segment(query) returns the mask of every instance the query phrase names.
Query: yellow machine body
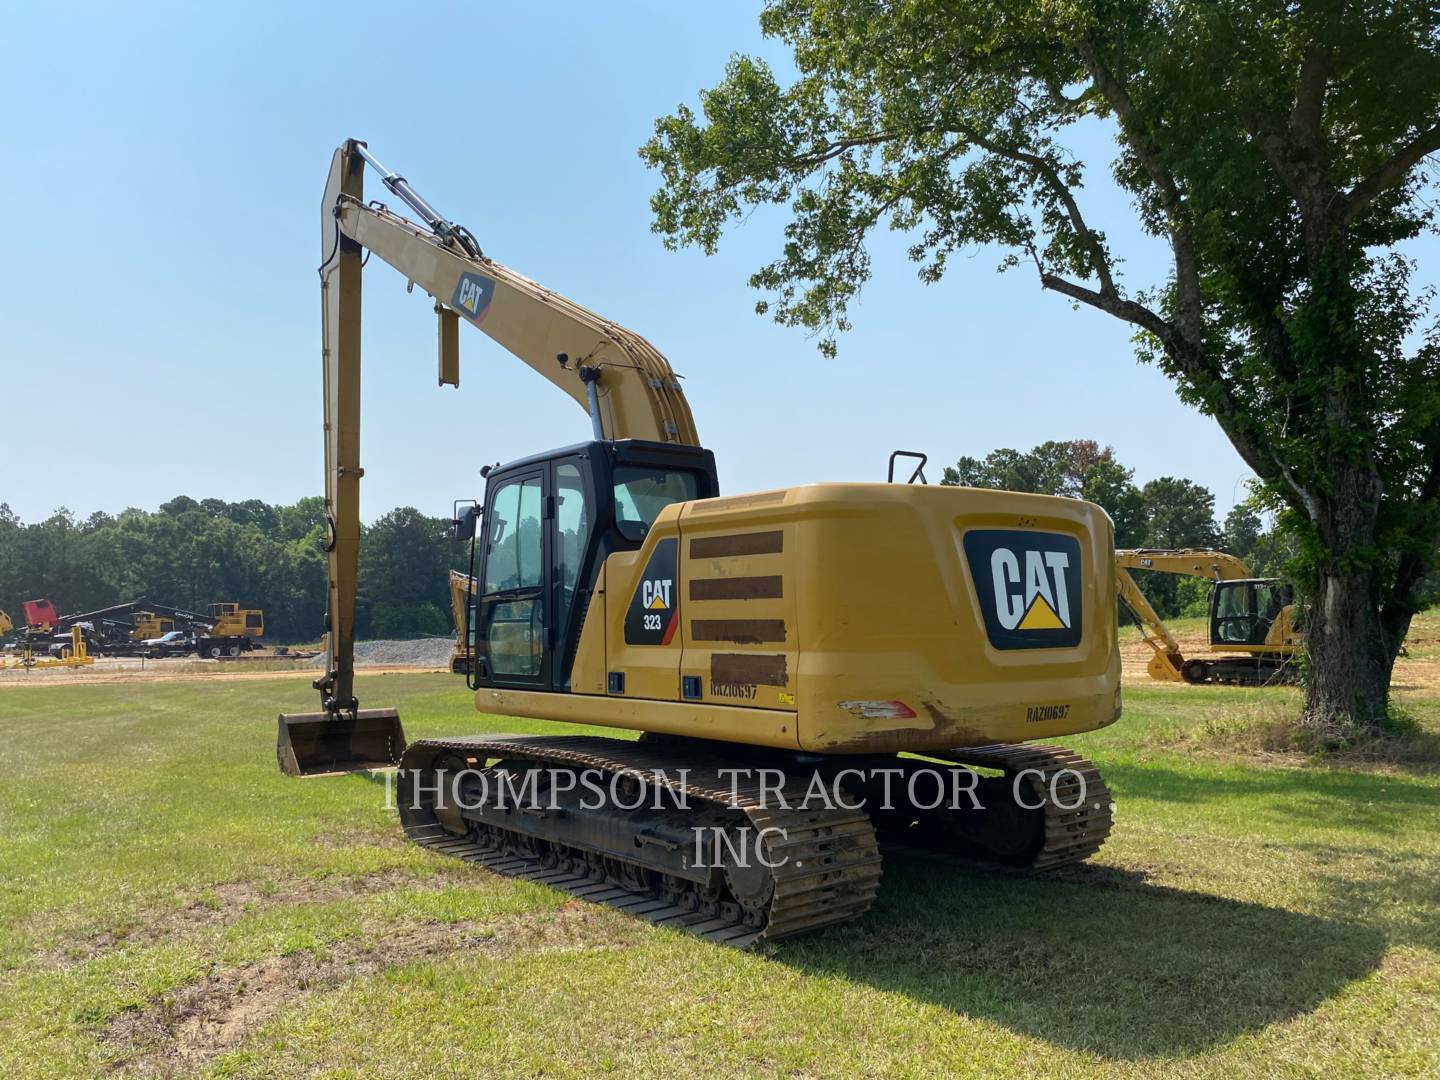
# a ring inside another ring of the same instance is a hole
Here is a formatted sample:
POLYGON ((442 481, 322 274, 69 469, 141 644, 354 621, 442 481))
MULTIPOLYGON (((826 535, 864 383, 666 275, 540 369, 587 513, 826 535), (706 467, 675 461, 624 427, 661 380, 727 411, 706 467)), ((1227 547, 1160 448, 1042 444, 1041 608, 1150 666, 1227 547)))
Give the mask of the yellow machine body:
POLYGON ((826 483, 738 495, 722 494, 714 455, 701 445, 682 382, 662 354, 642 337, 499 264, 356 140, 336 150, 321 209, 321 263, 329 645, 316 712, 279 716, 277 764, 294 777, 398 766, 397 808, 407 837, 421 846, 561 887, 741 947, 859 918, 880 886, 882 838, 1041 871, 1087 859, 1106 841, 1115 810, 1096 766, 1063 747, 1031 742, 1104 727, 1121 714, 1113 525, 1098 505, 1058 497, 911 484, 826 483), (484 468, 484 502, 452 523, 453 536, 470 540, 475 579, 451 574, 459 666, 482 713, 636 730, 647 738, 496 735, 407 740, 395 709, 361 709, 355 695, 354 643, 359 541, 362 266, 374 254, 431 296, 438 319, 438 383, 459 386, 458 324, 465 320, 587 409, 590 440, 484 468), (683 794, 677 808, 587 804, 578 786, 605 777, 620 789, 683 794), (931 768, 941 789, 971 774, 984 802, 922 807, 912 781, 931 768), (549 803, 514 804, 487 793, 490 778, 533 784, 549 803), (814 806, 808 789, 833 769, 833 784, 863 796, 861 804, 814 806), (367 164, 424 226, 363 195, 367 164), (904 796, 867 796, 876 768, 911 777, 904 796), (723 773, 755 773, 754 764, 788 790, 773 800, 765 783, 747 781, 725 794, 723 773))
POLYGON ((451 673, 464 674, 468 671, 469 658, 473 651, 473 642, 467 643, 466 636, 471 624, 467 610, 472 602, 474 593, 474 580, 469 575, 452 569, 449 576, 453 624, 456 638, 450 660, 451 673))
POLYGON ((264 633, 264 622, 263 611, 258 609, 242 609, 234 602, 219 602, 208 605, 208 613, 215 623, 206 636, 218 638, 227 637, 261 638, 264 633))
POLYGON ((8 658, 0 658, 0 669, 11 668, 72 668, 93 665, 95 660, 88 652, 88 647, 82 628, 75 626, 69 631, 69 644, 61 647, 58 653, 51 655, 35 656, 32 644, 27 642, 15 656, 8 658))
POLYGON ((131 633, 131 639, 135 641, 142 641, 159 637, 176 629, 176 623, 173 618, 146 611, 134 613, 133 619, 135 628, 131 633))
POLYGON ((476 694, 482 712, 570 721, 826 753, 921 751, 1044 738, 1103 727, 1119 717, 1119 664, 1114 613, 1116 592, 1110 523, 1101 510, 1081 501, 974 489, 857 483, 827 484, 673 504, 660 513, 640 550, 609 555, 580 635, 569 693, 486 688, 476 694), (1000 532, 1071 538, 1080 554, 1078 595, 1065 589, 1064 612, 1030 613, 1045 592, 1058 605, 1058 581, 1002 566, 998 584, 990 563, 966 557, 966 534, 1000 532), (988 635, 984 603, 999 587, 1026 609, 1015 635, 1054 633, 1056 618, 1075 625, 1077 642, 1067 647, 995 647, 988 635), (627 644, 626 622, 637 597, 676 629, 664 645, 627 644), (645 572, 667 542, 678 547, 677 571, 668 588, 645 572))

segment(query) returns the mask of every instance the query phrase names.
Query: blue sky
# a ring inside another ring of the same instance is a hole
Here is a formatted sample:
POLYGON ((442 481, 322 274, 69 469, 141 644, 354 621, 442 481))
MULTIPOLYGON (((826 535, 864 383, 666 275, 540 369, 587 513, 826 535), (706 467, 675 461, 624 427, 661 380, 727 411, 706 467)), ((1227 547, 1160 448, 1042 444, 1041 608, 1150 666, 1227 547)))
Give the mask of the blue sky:
MULTIPOLYGON (((746 276, 775 253, 782 217, 761 214, 727 237, 718 256, 667 253, 651 230, 647 201, 657 182, 635 155, 655 120, 718 79, 731 52, 760 53, 783 67, 784 52, 757 34, 757 3, 611 5, 5 5, 0 85, 8 114, 0 127, 0 201, 10 209, 0 270, 0 418, 8 451, 0 498, 28 521, 64 505, 79 513, 156 505, 177 494, 286 502, 321 489, 319 323, 320 197, 331 151, 347 135, 361 138, 445 214, 471 228, 489 255, 649 337, 684 377, 704 443, 717 453, 723 490, 735 492, 821 480, 881 479, 892 447, 926 450, 936 464, 1053 438, 1091 438, 1113 445, 1141 482, 1162 474, 1190 476, 1214 490, 1221 513, 1240 495, 1248 471, 1211 421, 1178 403, 1161 373, 1136 363, 1125 327, 1039 290, 1032 273, 994 273, 1001 253, 984 249, 957 260, 939 285, 920 284, 897 236, 874 243, 875 272, 836 361, 822 358, 806 335, 757 317, 746 276)), ((404 503, 447 516, 452 499, 480 494, 479 466, 588 438, 587 418, 561 394, 478 333, 463 334, 461 390, 436 388, 431 303, 376 260, 366 277, 365 517, 404 503)), ((1164 249, 1134 233, 1127 202, 1100 168, 1091 170, 1088 211, 1126 257, 1125 280, 1144 285, 1163 272, 1164 249)), ((1109 136, 1097 128, 1077 133, 1079 151, 1109 158, 1109 136)))

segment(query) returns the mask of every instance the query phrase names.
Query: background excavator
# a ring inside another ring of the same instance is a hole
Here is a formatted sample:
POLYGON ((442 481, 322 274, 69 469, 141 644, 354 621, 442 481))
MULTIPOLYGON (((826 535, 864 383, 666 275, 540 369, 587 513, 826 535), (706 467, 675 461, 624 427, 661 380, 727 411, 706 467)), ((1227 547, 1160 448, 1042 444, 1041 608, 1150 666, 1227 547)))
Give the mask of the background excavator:
POLYGON ((312 776, 397 765, 401 824, 414 842, 740 947, 855 918, 869 908, 880 878, 880 838, 1042 870, 1086 858, 1102 845, 1111 825, 1111 798, 1093 764, 1062 748, 1028 742, 1107 726, 1120 716, 1113 533, 1103 510, 1078 500, 997 491, 841 482, 721 497, 713 454, 700 446, 690 407, 669 362, 644 339, 488 258, 470 232, 445 218, 355 140, 336 150, 321 206, 328 650, 319 713, 280 715, 277 757, 286 774, 312 776), (459 386, 458 324, 476 327, 587 409, 591 439, 487 470, 483 507, 458 519, 456 532, 471 539, 474 614, 468 679, 480 712, 628 729, 636 738, 488 735, 407 741, 395 710, 358 707, 353 662, 360 480, 361 266, 375 255, 435 299, 440 384, 459 386), (975 803, 917 792, 917 776, 975 780, 984 767, 975 803), (362 179, 367 162, 423 225, 364 198, 362 179), (817 806, 806 795, 818 777, 855 799, 817 806), (506 788, 540 795, 539 802, 506 802, 506 788), (610 794, 594 806, 582 776, 610 794))
POLYGON ((1254 685, 1282 684, 1295 681, 1298 672, 1294 663, 1298 640, 1292 587, 1279 579, 1257 578, 1242 560, 1226 553, 1202 549, 1122 549, 1116 551, 1116 576, 1120 599, 1136 617, 1144 641, 1154 652, 1146 668, 1151 677, 1160 681, 1254 685), (1187 658, 1130 573, 1131 568, 1205 578, 1212 581, 1208 630, 1209 651, 1229 655, 1187 658))
POLYGON ((452 569, 449 575, 453 622, 456 639, 450 661, 451 673, 469 675, 471 670, 471 660, 474 650, 472 627, 473 623, 471 607, 475 589, 475 579, 469 575, 452 569))

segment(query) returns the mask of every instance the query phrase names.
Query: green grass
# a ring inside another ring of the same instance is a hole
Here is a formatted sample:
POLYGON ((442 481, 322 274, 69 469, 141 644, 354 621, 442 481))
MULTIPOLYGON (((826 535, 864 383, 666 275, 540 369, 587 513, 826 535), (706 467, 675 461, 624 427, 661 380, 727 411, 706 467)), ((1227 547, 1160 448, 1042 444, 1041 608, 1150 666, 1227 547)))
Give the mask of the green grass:
MULTIPOLYGON (((1054 1076, 1435 1075, 1440 1071, 1440 776, 1421 768, 1354 770, 1197 752, 1184 736, 1219 717, 1268 706, 1293 691, 1179 687, 1129 689, 1121 723, 1070 743, 1099 761, 1121 807, 1115 834, 1093 863, 1041 878, 916 861, 888 866, 878 905, 864 921, 777 944, 759 955, 735 953, 404 846, 374 779, 287 780, 274 767, 275 714, 312 707, 308 681, 296 678, 0 688, 0 1073, 9 1078, 143 1071, 223 1076, 644 1075, 954 1076, 1010 1073, 1054 1076), (191 1058, 174 1058, 171 1036, 203 1048, 191 1058)), ((575 730, 475 716, 457 680, 443 675, 375 675, 358 680, 366 705, 398 704, 410 737, 486 730, 575 730)), ((1406 706, 1433 726, 1438 703, 1414 698, 1406 706)))
MULTIPOLYGON (((1172 634, 1203 637, 1208 635, 1210 619, 1206 616, 1182 617, 1177 616, 1163 621, 1172 634)), ((1121 640, 1138 640, 1141 636, 1139 628, 1126 617, 1122 617, 1120 624, 1121 640)))

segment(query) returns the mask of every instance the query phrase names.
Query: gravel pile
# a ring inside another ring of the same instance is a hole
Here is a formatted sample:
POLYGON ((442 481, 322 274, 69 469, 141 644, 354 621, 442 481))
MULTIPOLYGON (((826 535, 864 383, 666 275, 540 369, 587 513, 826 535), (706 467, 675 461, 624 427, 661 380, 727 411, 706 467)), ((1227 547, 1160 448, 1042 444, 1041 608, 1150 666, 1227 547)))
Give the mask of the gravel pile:
MULTIPOLYGON (((415 640, 384 640, 357 642, 355 646, 355 662, 357 667, 376 666, 411 666, 427 668, 448 668, 454 642, 453 638, 428 638, 415 640)), ((322 654, 311 661, 312 666, 322 667, 325 661, 322 654)))

